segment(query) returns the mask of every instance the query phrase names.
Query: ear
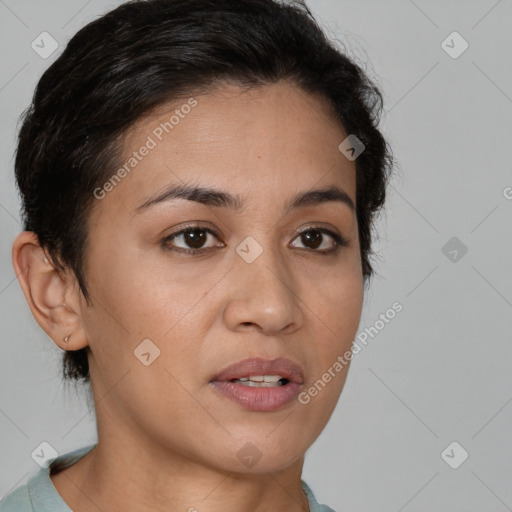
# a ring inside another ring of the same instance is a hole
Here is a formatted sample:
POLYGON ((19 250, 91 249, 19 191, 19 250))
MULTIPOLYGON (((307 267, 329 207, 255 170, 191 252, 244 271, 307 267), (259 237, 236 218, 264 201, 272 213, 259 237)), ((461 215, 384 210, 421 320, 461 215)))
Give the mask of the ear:
POLYGON ((69 271, 59 274, 46 256, 38 241, 37 234, 25 230, 17 236, 12 246, 12 261, 19 282, 32 313, 39 325, 53 340, 59 347, 65 350, 78 350, 88 345, 87 336, 82 326, 80 292, 75 275, 69 271), (68 341, 64 339, 69 336, 68 341))

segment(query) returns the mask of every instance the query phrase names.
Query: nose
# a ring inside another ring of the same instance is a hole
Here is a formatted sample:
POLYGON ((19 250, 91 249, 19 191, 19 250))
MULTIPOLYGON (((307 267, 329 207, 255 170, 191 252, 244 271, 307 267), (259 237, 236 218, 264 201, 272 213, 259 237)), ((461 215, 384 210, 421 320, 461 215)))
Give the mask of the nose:
POLYGON ((267 248, 262 253, 255 261, 249 263, 242 258, 237 256, 234 269, 230 273, 231 285, 229 289, 229 295, 228 302, 224 310, 224 319, 227 325, 231 330, 240 332, 255 328, 265 334, 288 334, 299 329, 303 323, 302 303, 298 295, 297 284, 289 268, 281 255, 267 248))

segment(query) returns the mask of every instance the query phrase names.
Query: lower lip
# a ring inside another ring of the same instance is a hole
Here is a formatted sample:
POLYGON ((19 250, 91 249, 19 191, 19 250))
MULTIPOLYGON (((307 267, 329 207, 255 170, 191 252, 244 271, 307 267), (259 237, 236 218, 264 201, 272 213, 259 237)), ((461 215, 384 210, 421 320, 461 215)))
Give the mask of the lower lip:
POLYGON ((291 402, 298 396, 300 388, 300 384, 293 382, 289 382, 285 385, 273 387, 251 387, 229 381, 215 381, 211 383, 218 392, 242 406, 245 409, 258 412, 270 412, 278 410, 291 402))

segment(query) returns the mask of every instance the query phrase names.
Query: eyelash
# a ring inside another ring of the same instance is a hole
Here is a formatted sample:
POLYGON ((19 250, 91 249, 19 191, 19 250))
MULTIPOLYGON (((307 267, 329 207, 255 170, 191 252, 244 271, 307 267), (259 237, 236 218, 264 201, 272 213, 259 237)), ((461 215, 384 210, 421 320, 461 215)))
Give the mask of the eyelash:
MULTIPOLYGON (((215 247, 204 249, 187 249, 172 247, 168 246, 168 242, 190 231, 197 230, 203 231, 211 234, 218 238, 220 238, 216 232, 209 228, 198 225, 189 225, 184 228, 163 238, 161 242, 163 248, 168 251, 172 251, 181 254, 188 254, 193 256, 206 253, 216 248, 215 247)), ((334 231, 325 228, 309 226, 307 228, 299 232, 297 238, 303 234, 312 231, 316 231, 330 236, 334 240, 335 244, 333 248, 321 251, 313 249, 302 249, 308 251, 315 252, 321 255, 326 255, 335 254, 339 251, 341 247, 346 247, 348 244, 348 240, 334 231)))

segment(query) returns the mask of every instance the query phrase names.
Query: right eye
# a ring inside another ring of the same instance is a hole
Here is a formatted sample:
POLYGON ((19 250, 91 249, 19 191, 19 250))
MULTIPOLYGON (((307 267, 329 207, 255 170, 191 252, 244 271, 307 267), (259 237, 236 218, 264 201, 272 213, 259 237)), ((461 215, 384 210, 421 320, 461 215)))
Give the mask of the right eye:
POLYGON ((216 247, 222 247, 225 245, 221 242, 204 248, 206 242, 213 237, 219 239, 218 235, 212 229, 203 227, 196 225, 192 225, 171 234, 162 239, 162 245, 165 249, 181 253, 185 253, 193 255, 206 252, 206 249, 210 249, 216 247), (182 243, 180 245, 175 245, 177 241, 182 243))

